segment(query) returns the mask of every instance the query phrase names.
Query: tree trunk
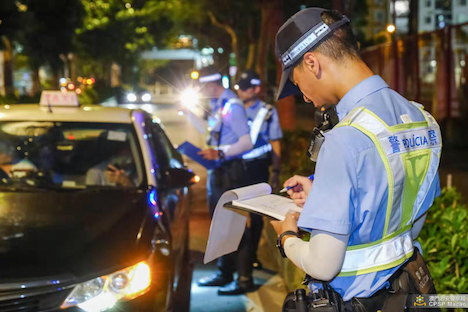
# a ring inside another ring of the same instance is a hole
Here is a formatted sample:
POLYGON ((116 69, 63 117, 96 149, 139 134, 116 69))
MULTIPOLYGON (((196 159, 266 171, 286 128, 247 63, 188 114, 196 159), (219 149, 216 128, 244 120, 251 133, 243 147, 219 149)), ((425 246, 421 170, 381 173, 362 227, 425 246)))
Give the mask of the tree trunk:
MULTIPOLYGON (((237 35, 235 31, 230 25, 221 23, 219 22, 211 11, 208 11, 208 15, 213 25, 220 28, 224 30, 230 35, 231 39, 231 43, 232 53, 234 53, 235 57, 236 66, 240 66, 239 60, 238 39, 237 35)), ((236 77, 237 75, 239 71, 237 71, 236 77)))
POLYGON ((263 100, 265 98, 267 83, 268 83, 267 70, 268 51, 269 43, 269 37, 271 21, 271 11, 272 7, 270 6, 268 1, 262 1, 260 5, 261 15, 261 21, 260 36, 258 41, 257 58, 255 70, 259 75, 262 82, 262 91, 260 96, 263 100))
POLYGON ((250 70, 254 68, 253 67, 255 59, 255 55, 256 45, 253 43, 252 42, 249 46, 247 62, 245 68, 246 69, 250 70))
MULTIPOLYGON (((272 10, 270 19, 271 21, 269 29, 270 47, 271 52, 274 56, 276 67, 276 81, 278 86, 280 81, 282 72, 282 67, 277 58, 275 54, 275 41, 276 35, 279 29, 282 25, 284 21, 284 17, 282 9, 282 0, 269 0, 269 4, 272 10)), ((297 125, 296 114, 296 105, 294 96, 289 96, 278 101, 277 109, 279 114, 280 122, 282 129, 289 130, 295 130, 297 125)))
POLYGON ((41 92, 40 78, 39 75, 39 67, 35 67, 30 71, 32 71, 31 75, 32 81, 32 87, 30 92, 30 96, 34 96, 39 93, 41 92))
POLYGON ((12 46, 10 41, 6 36, 2 36, 2 40, 5 47, 4 52, 3 75, 3 81, 5 96, 10 96, 14 95, 13 73, 12 54, 12 46))

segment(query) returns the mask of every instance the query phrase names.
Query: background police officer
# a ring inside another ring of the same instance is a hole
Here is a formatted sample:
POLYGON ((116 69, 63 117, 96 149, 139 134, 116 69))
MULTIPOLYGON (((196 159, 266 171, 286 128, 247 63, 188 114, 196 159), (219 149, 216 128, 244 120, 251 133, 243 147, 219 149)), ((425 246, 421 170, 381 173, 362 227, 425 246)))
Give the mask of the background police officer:
POLYGON ((208 148, 201 151, 200 153, 205 159, 212 160, 220 159, 222 161, 220 167, 208 171, 207 188, 207 197, 210 213, 212 216, 217 203, 222 194, 227 190, 245 185, 246 184, 244 167, 241 159, 241 155, 249 150, 253 147, 250 137, 246 113, 242 102, 238 99, 236 94, 229 89, 225 89, 222 84, 222 75, 212 65, 201 70, 199 79, 200 87, 200 91, 204 97, 211 99, 209 105, 209 110, 205 115, 206 122, 202 122, 196 115, 190 112, 188 117, 200 132, 208 135, 207 140, 208 148))
MULTIPOLYGON (((207 129, 209 134, 208 141, 209 148, 199 152, 203 157, 209 160, 221 159, 221 166, 208 171, 207 190, 207 199, 211 215, 213 215, 218 200, 225 191, 247 185, 245 167, 241 155, 252 149, 253 145, 251 141, 247 117, 243 104, 232 91, 223 87, 222 82, 222 75, 213 67, 208 67, 201 70, 199 81, 201 85, 200 90, 205 97, 211 98, 209 112, 207 116, 207 129)), ((203 278, 198 282, 198 286, 223 286, 233 281, 233 269, 237 257, 241 254, 235 253, 218 258, 218 272, 213 276, 203 278)), ((201 124, 194 114, 188 114, 190 118, 199 130, 204 130, 199 125, 201 124)), ((247 239, 242 239, 241 246, 247 243, 247 239)), ((243 280, 240 274, 238 279, 243 280)), ((250 262, 250 271, 252 266, 250 262)))
POLYGON ((304 177, 294 177, 285 182, 285 186, 296 186, 288 192, 296 202, 304 207, 301 214, 289 214, 283 222, 272 222, 287 257, 313 278, 326 281, 343 297, 348 311, 354 310, 351 298, 370 298, 377 305, 373 311, 383 308, 379 295, 383 293, 390 299, 391 295, 388 291, 378 292, 386 287, 391 276, 400 274, 402 264, 417 255, 412 244, 423 225, 428 209, 440 192, 438 169, 441 146, 441 137, 439 127, 433 118, 419 106, 410 102, 388 87, 380 77, 374 75, 359 56, 358 45, 346 18, 337 12, 314 8, 310 8, 299 12, 288 20, 279 30, 276 40, 277 54, 284 68, 279 89, 279 99, 301 91, 305 100, 320 108, 325 104, 335 104, 340 123, 325 134, 325 139, 318 155, 314 182, 304 177), (305 242, 295 236, 299 227, 311 232, 310 242, 305 242), (409 142, 414 138, 419 138, 418 144, 409 142))
MULTIPOLYGON (((248 176, 249 185, 263 182, 270 183, 274 191, 279 185, 281 146, 280 139, 283 137, 276 108, 260 100, 259 95, 261 91, 261 81, 259 75, 255 72, 247 69, 241 76, 234 88, 236 89, 239 97, 244 103, 246 110, 249 124, 252 143, 254 145, 253 150, 247 153, 242 156, 246 164, 248 176), (272 165, 272 175, 270 180, 270 165, 272 165)), ((263 227, 263 218, 255 214, 251 214, 251 227, 253 243, 254 267, 261 268, 261 264, 257 259, 256 254, 263 227)))

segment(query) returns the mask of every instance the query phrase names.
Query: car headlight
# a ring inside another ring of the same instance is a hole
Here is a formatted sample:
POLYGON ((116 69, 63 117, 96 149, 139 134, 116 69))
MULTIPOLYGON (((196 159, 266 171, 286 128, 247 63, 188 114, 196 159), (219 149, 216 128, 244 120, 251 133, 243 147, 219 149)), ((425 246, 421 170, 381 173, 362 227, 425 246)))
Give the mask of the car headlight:
POLYGON ((199 100, 199 96, 196 90, 192 89, 186 89, 181 93, 180 100, 182 104, 185 108, 190 109, 194 108, 194 106, 198 104, 199 100))
POLYGON ((103 311, 113 307, 118 300, 130 300, 143 294, 148 291, 151 283, 151 271, 148 262, 144 261, 135 265, 108 275, 105 275, 76 285, 74 289, 61 305, 61 309, 65 309, 73 306, 77 306, 86 311, 92 312, 97 311, 103 311))
POLYGON ((127 100, 130 102, 134 102, 138 99, 137 98, 136 94, 132 93, 128 93, 130 94, 127 94, 127 100))
POLYGON ((146 102, 150 102, 151 101, 151 97, 150 93, 146 93, 142 95, 142 101, 146 102))

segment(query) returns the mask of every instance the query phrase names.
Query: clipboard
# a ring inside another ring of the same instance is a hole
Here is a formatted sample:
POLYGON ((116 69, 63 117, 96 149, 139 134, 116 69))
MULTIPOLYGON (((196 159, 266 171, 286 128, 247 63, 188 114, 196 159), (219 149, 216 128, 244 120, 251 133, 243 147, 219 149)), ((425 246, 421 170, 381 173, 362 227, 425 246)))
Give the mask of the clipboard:
POLYGON ((272 216, 258 211, 254 211, 247 208, 235 205, 232 204, 232 201, 230 202, 225 203, 223 207, 230 210, 243 215, 248 215, 248 213, 252 213, 265 217, 267 217, 272 220, 275 220, 282 221, 272 216))
POLYGON ((186 140, 185 142, 180 145, 177 149, 179 152, 185 155, 209 170, 212 169, 216 168, 220 166, 220 161, 212 160, 208 160, 197 154, 202 150, 200 148, 195 146, 186 140))

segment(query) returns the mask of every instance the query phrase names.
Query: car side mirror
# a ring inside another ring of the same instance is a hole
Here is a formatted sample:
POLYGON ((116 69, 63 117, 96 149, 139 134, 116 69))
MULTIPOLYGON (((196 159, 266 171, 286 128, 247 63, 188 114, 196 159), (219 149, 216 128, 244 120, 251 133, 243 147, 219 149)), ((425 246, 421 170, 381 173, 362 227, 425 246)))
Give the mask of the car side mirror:
POLYGON ((197 182, 198 178, 190 169, 184 168, 170 168, 165 171, 164 187, 168 189, 187 187, 197 182))

